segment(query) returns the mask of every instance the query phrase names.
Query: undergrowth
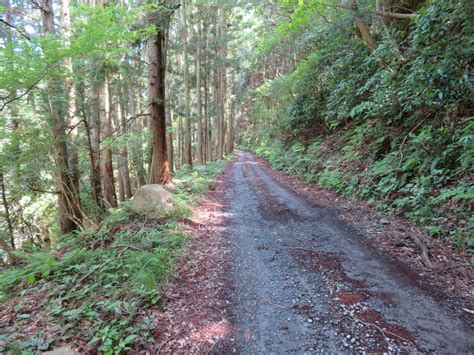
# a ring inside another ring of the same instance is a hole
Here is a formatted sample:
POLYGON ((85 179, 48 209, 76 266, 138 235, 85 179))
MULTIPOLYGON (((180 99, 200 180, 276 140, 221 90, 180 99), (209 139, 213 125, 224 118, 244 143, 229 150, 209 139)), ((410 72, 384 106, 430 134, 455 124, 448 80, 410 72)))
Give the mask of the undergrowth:
POLYGON ((131 208, 130 202, 123 203, 119 208, 111 211, 98 228, 66 236, 58 241, 51 252, 37 252, 29 254, 18 254, 22 264, 4 270, 0 274, 0 307, 12 306, 11 301, 15 301, 12 316, 13 326, 4 328, 0 334, 0 352, 8 351, 13 354, 33 353, 54 347, 57 342, 64 343, 73 342, 92 351, 107 354, 127 352, 132 348, 142 348, 153 341, 153 319, 146 311, 151 307, 159 307, 162 293, 173 272, 173 267, 181 255, 186 243, 186 235, 180 230, 179 221, 189 216, 188 203, 194 203, 211 185, 214 179, 223 169, 227 162, 219 161, 193 170, 183 169, 177 172, 173 208, 153 217, 137 214, 131 208))
POLYGON ((473 177, 474 149, 474 141, 471 134, 474 124, 473 117, 460 122, 456 129, 450 130, 428 124, 415 133, 401 132, 397 134, 391 132, 389 144, 383 154, 379 153, 386 141, 387 134, 383 127, 370 122, 356 124, 344 131, 339 131, 325 137, 319 137, 305 145, 297 143, 287 147, 275 140, 263 135, 256 146, 245 145, 245 148, 253 150, 271 163, 273 167, 303 179, 308 182, 316 182, 321 186, 350 197, 364 199, 381 210, 405 217, 425 227, 428 233, 435 238, 448 238, 456 248, 474 253, 474 219, 473 215, 474 197, 473 177))
MULTIPOLYGON (((317 31, 317 19, 307 27, 294 23, 294 31, 285 35, 299 36, 313 32, 314 38, 309 44, 310 52, 295 70, 283 71, 279 79, 271 80, 247 94, 247 99, 252 108, 249 114, 249 125, 241 140, 242 147, 254 151, 270 161, 274 167, 347 196, 364 199, 381 209, 406 217, 424 226, 433 238, 446 238, 456 248, 474 253, 474 169, 474 118, 472 74, 473 60, 473 28, 471 1, 411 1, 412 11, 419 13, 415 20, 393 21, 380 27, 379 20, 371 23, 376 43, 374 51, 368 50, 362 41, 348 41, 347 27, 336 25, 328 26, 327 20, 317 31)), ((279 53, 279 47, 265 49, 270 53, 279 53)), ((265 64, 266 56, 258 58, 265 64)))

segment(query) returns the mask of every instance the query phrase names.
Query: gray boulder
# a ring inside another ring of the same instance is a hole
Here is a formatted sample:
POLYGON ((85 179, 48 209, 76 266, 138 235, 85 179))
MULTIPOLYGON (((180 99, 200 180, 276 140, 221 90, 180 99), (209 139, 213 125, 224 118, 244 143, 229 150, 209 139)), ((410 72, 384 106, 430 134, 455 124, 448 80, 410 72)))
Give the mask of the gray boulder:
POLYGON ((137 192, 133 198, 132 203, 132 208, 135 212, 148 214, 162 211, 172 207, 172 193, 170 192, 161 185, 157 184, 149 184, 141 187, 137 192))

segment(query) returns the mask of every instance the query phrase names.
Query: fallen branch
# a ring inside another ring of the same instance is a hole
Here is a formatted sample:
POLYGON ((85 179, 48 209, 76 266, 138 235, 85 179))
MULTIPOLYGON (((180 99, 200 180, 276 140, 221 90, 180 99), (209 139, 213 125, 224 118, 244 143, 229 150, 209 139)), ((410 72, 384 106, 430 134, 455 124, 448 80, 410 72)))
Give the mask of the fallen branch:
POLYGON ((184 333, 186 332, 184 331, 182 331, 165 340, 160 346, 157 352, 157 354, 160 354, 164 346, 172 340, 178 337, 184 333))
POLYGON ((463 312, 464 311, 472 315, 474 315, 474 310, 466 309, 468 308, 463 308, 463 312))
POLYGON ((430 260, 428 255, 429 253, 429 251, 426 245, 417 237, 413 235, 411 236, 410 236, 414 244, 419 248, 421 252, 421 256, 422 260, 425 265, 426 266, 431 269, 432 268, 432 264, 430 260))
POLYGON ((442 272, 444 274, 445 274, 449 271, 455 268, 462 267, 466 267, 467 265, 467 263, 465 262, 460 262, 445 268, 444 269, 442 272))
POLYGON ((386 334, 388 334, 397 338, 411 345, 416 349, 417 347, 416 345, 407 339, 395 333, 391 332, 386 329, 383 329, 377 325, 372 323, 366 322, 365 322, 361 320, 355 316, 351 315, 348 315, 356 321, 366 326, 370 326, 375 328, 380 331, 388 345, 389 345, 389 339, 386 334))

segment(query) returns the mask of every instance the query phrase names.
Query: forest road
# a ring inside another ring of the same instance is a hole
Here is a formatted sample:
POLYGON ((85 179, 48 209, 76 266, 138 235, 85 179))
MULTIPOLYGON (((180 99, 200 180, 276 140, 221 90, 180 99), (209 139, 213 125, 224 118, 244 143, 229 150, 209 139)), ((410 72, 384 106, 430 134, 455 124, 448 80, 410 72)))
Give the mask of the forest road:
POLYGON ((458 354, 474 352, 474 334, 472 326, 458 318, 459 312, 448 302, 437 300, 430 292, 419 287, 415 281, 364 240, 352 227, 338 218, 335 211, 314 205, 274 179, 266 167, 259 163, 251 153, 239 152, 232 168, 229 186, 225 196, 228 202, 226 236, 229 244, 230 256, 228 286, 229 318, 236 330, 230 340, 214 349, 215 353, 235 352, 248 354, 297 353, 385 352, 429 352, 458 354))

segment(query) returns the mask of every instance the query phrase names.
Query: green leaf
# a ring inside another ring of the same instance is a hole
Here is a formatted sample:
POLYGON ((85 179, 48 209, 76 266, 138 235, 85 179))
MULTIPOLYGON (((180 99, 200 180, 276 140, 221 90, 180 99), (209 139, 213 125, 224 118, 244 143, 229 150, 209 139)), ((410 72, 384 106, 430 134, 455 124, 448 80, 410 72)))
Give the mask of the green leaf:
POLYGON ((36 282, 36 278, 34 274, 29 274, 31 275, 28 275, 27 279, 27 283, 30 285, 32 285, 36 282))

